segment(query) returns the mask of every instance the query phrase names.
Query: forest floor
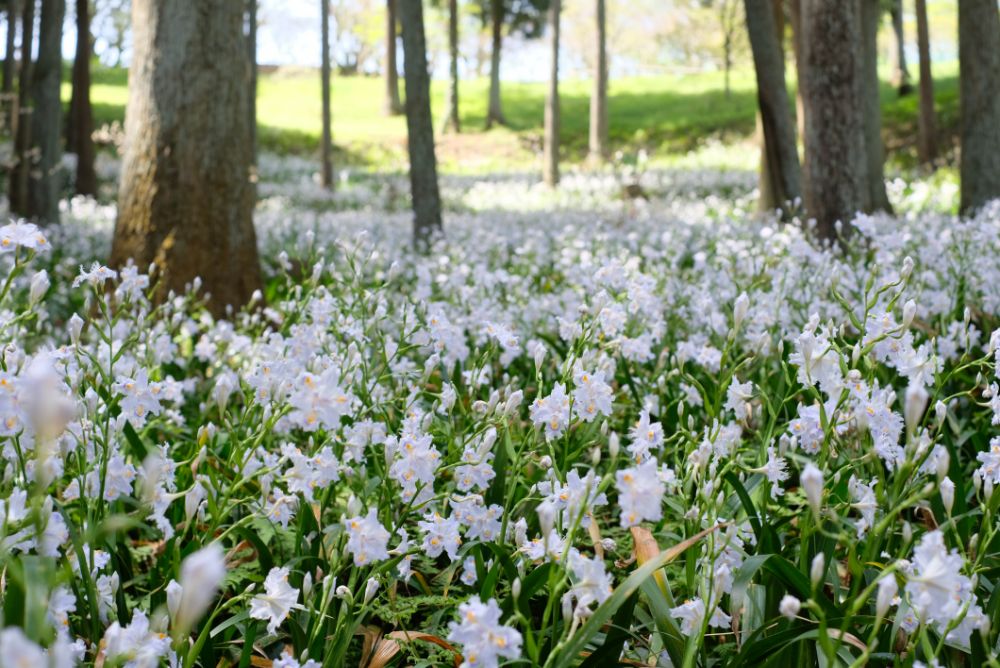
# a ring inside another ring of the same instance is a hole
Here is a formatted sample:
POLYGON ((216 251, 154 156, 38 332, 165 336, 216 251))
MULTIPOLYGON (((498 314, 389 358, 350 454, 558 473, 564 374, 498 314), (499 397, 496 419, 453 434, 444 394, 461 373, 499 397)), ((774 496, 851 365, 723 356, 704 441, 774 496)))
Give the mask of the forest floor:
MULTIPOLYGON (((612 150, 633 156, 643 149, 657 166, 673 166, 680 157, 714 144, 731 147, 724 158, 726 166, 752 168, 757 153, 746 150, 754 135, 756 110, 755 81, 751 70, 735 71, 728 96, 724 91, 722 72, 614 79, 609 84, 609 131, 612 150)), ((503 95, 507 127, 484 131, 488 79, 463 79, 460 94, 461 135, 438 132, 438 157, 444 172, 488 174, 539 169, 545 84, 504 82, 503 95)), ((377 171, 404 171, 406 163, 405 118, 382 113, 384 82, 378 77, 335 77, 333 84, 333 132, 338 165, 377 171)), ((261 73, 258 95, 259 142, 264 151, 313 157, 319 148, 321 105, 316 71, 302 69, 282 69, 261 73)), ((908 169, 915 164, 917 94, 902 97, 884 80, 882 91, 884 130, 890 169, 908 169)), ((576 166, 585 164, 588 137, 590 81, 569 79, 561 84, 562 123, 561 136, 565 161, 576 166)), ((127 71, 101 68, 95 70, 92 97, 98 127, 123 121, 127 95, 127 71)), ((935 93, 941 146, 954 146, 958 122, 957 63, 942 63, 935 68, 935 93)), ((446 81, 434 81, 432 95, 438 130, 445 103, 446 81)), ((70 89, 66 83, 63 94, 68 104, 70 89)))

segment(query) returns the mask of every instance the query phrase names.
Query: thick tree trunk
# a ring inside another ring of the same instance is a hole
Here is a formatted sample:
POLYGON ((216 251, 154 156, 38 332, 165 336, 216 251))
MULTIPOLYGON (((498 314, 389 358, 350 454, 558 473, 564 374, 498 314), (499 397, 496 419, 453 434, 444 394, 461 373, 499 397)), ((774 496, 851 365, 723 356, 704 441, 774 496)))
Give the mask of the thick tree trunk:
POLYGON ((399 0, 386 0, 386 51, 385 72, 386 96, 384 109, 385 115, 398 115, 403 113, 403 106, 400 99, 399 92, 396 44, 397 46, 397 27, 396 4, 399 0))
POLYGON ((447 114, 443 126, 444 130, 452 129, 458 134, 461 130, 459 111, 459 50, 458 27, 458 5, 457 0, 448 0, 449 71, 449 81, 447 105, 447 114))
POLYGON ((491 0, 491 33, 492 37, 490 67, 490 82, 488 106, 486 122, 487 129, 491 128, 494 124, 505 125, 506 121, 502 111, 500 88, 500 70, 502 43, 502 31, 504 16, 504 7, 503 0, 491 0))
POLYGON ((5 130, 13 136, 16 128, 15 117, 17 107, 15 89, 15 81, 17 74, 16 43, 17 26, 20 20, 21 6, 21 0, 8 0, 5 14, 6 20, 6 36, 5 55, 3 65, 3 80, 2 84, 4 116, 5 130))
POLYGON ((439 193, 430 100, 430 80, 427 63, 422 6, 422 0, 399 0, 400 19, 402 28, 405 65, 404 74, 405 78, 406 110, 412 205, 414 210, 414 244, 419 248, 425 248, 431 237, 442 230, 440 197, 439 193))
POLYGON ((807 74, 802 82, 805 119, 805 140, 808 153, 805 170, 804 190, 807 211, 817 224, 817 232, 822 238, 833 239, 837 237, 836 222, 843 221, 843 234, 848 232, 847 225, 858 211, 868 210, 870 203, 867 172, 863 94, 863 54, 859 0, 802 0, 803 55, 807 74))
POLYGON ((31 131, 33 111, 31 100, 31 93, 33 73, 32 53, 34 37, 35 0, 25 0, 23 5, 22 20, 21 59, 15 126, 16 126, 13 159, 14 164, 9 183, 9 201, 11 213, 26 217, 30 212, 28 197, 28 183, 31 166, 28 159, 29 150, 31 146, 31 131))
POLYGON ((904 96, 912 92, 911 78, 908 69, 906 58, 902 0, 890 0, 889 8, 895 40, 892 63, 893 67, 892 83, 897 89, 899 95, 904 96))
POLYGON ((862 32, 864 67, 863 80, 865 135, 865 142, 867 154, 867 176, 869 192, 868 198, 872 210, 891 211, 884 180, 884 165, 885 153, 881 133, 881 115, 880 90, 877 57, 878 59, 877 38, 881 14, 880 0, 861 0, 861 28, 862 32))
POLYGON ((247 17, 247 49, 250 66, 250 98, 248 106, 249 129, 253 163, 257 163, 258 146, 257 127, 257 100, 258 78, 257 45, 258 17, 258 0, 248 0, 247 17))
POLYGON ((250 177, 252 156, 248 138, 249 62, 242 34, 244 3, 209 0, 132 0, 133 50, 125 128, 125 151, 119 197, 119 211, 111 257, 112 266, 122 266, 131 258, 143 269, 155 261, 159 275, 161 299, 170 290, 181 291, 197 277, 201 277, 211 311, 221 317, 228 306, 241 307, 262 284, 253 221, 254 191, 250 177))
POLYGON ((326 188, 332 190, 334 186, 333 181, 332 151, 331 100, 330 79, 331 73, 329 27, 329 0, 320 0, 321 10, 321 77, 322 117, 321 157, 322 163, 322 185, 326 188))
POLYGON ((919 85, 918 146, 918 158, 923 165, 932 165, 937 156, 936 139, 936 128, 932 71, 930 49, 929 28, 926 5, 926 0, 915 0, 915 8, 917 24, 920 80, 919 85))
POLYGON ((606 11, 605 0, 595 0, 596 45, 595 54, 595 70, 590 104, 589 155, 592 162, 601 163, 607 157, 608 149, 608 118, 607 103, 608 71, 606 47, 606 11))
POLYGON ((559 85, 560 20, 561 6, 560 0, 550 0, 549 15, 548 20, 551 33, 551 62, 549 84, 546 100, 544 116, 543 177, 545 183, 553 188, 559 181, 560 114, 559 85))
POLYGON ((761 209, 770 210, 780 207, 791 209, 789 205, 801 196, 801 172, 796 143, 795 125, 791 110, 785 81, 784 58, 773 0, 745 0, 746 20, 757 79, 759 117, 763 138, 761 166, 761 209))
POLYGON ((28 180, 29 215, 43 223, 59 223, 59 201, 63 185, 61 120, 62 110, 60 95, 62 68, 61 48, 62 44, 62 31, 65 14, 65 0, 42 0, 39 23, 39 43, 38 56, 33 75, 32 93, 34 109, 34 120, 32 124, 32 152, 35 157, 28 180))
POLYGON ((77 45, 72 74, 72 95, 70 109, 69 131, 67 141, 67 150, 77 155, 77 168, 75 182, 75 192, 81 195, 94 196, 97 192, 97 177, 95 169, 95 149, 92 136, 93 132, 93 116, 90 96, 91 78, 90 70, 91 46, 89 0, 76 0, 77 45))
POLYGON ((992 199, 1000 197, 1000 17, 996 0, 959 0, 960 102, 961 130, 961 210, 970 213, 992 199))

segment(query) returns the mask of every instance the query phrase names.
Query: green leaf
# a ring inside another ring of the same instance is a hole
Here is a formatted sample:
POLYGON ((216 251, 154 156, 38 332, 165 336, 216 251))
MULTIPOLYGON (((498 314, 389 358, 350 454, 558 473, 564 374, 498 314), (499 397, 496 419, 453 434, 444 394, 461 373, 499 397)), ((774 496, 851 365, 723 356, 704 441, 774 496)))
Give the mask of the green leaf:
MULTIPOLYGON (((721 525, 717 525, 702 531, 679 544, 667 549, 635 571, 597 608, 580 629, 568 640, 555 664, 556 668, 567 668, 575 663, 586 646, 602 627, 627 600, 658 570, 671 562, 693 545, 697 544, 702 538, 716 530, 721 525)), ((677 664, 682 657, 672 657, 677 664)))
POLYGON ((604 642, 598 650, 594 652, 582 663, 580 668, 597 668, 615 664, 620 656, 625 643, 630 636, 629 629, 633 616, 635 605, 638 598, 638 592, 635 592, 619 609, 613 619, 610 629, 605 638, 604 642))

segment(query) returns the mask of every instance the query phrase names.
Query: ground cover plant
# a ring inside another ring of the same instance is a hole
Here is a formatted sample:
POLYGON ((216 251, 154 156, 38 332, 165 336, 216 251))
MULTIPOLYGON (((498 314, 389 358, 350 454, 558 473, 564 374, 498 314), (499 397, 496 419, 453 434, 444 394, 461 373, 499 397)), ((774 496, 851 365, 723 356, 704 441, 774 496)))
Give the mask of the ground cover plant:
POLYGON ((616 175, 570 175, 555 194, 520 179, 441 180, 451 210, 446 232, 425 255, 409 249, 409 215, 392 207, 393 181, 363 181, 324 196, 302 179, 307 164, 264 156, 257 223, 266 287, 249 308, 217 321, 201 308, 199 285, 154 306, 155 268, 104 268, 115 210, 82 200, 69 203, 62 225, 42 230, 20 220, 0 227, 0 335, 1 661, 4 666, 109 666, 576 665, 995 665, 1000 609, 997 525, 1000 473, 998 350, 1000 208, 959 220, 948 188, 898 182, 890 188, 899 217, 863 215, 842 228, 843 248, 823 247, 800 224, 751 214, 753 174, 649 171, 638 175, 649 199, 625 200, 616 175))

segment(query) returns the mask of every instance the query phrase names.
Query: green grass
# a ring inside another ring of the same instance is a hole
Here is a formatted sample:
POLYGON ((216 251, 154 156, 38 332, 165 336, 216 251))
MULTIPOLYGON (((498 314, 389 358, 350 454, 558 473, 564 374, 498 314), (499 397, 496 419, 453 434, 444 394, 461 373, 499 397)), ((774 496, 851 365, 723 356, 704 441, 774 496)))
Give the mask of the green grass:
MULTIPOLYGON (((733 141, 753 137, 756 110, 755 83, 752 71, 740 69, 733 74, 731 95, 724 94, 721 72, 612 79, 609 90, 609 133, 613 149, 648 149, 659 161, 696 148, 710 139, 733 141)), ((536 168, 541 140, 545 84, 503 83, 503 104, 509 127, 484 132, 488 80, 480 78, 462 81, 460 92, 461 136, 438 133, 439 157, 443 169, 451 171, 493 171, 536 168)), ((382 114, 384 82, 376 77, 335 77, 333 83, 333 133, 340 163, 377 169, 402 169, 405 165, 405 119, 382 114)), ((309 70, 279 70, 261 75, 258 94, 259 137, 263 149, 285 153, 316 153, 320 131, 320 93, 317 73, 309 70)), ((882 95, 885 132, 891 160, 905 166, 913 163, 917 105, 916 94, 901 99, 887 83, 883 83, 882 95)), ((585 158, 588 132, 590 80, 567 80, 561 85, 562 119, 561 139, 567 161, 578 162, 585 158)), ((97 69, 94 73, 92 96, 97 124, 123 120, 127 98, 127 74, 123 70, 97 69)), ((948 145, 957 125, 958 105, 957 63, 946 63, 935 68, 936 99, 943 144, 948 145)), ((432 105, 438 129, 445 102, 445 81, 433 82, 432 105)), ((68 100, 71 88, 65 83, 63 96, 68 100)))

